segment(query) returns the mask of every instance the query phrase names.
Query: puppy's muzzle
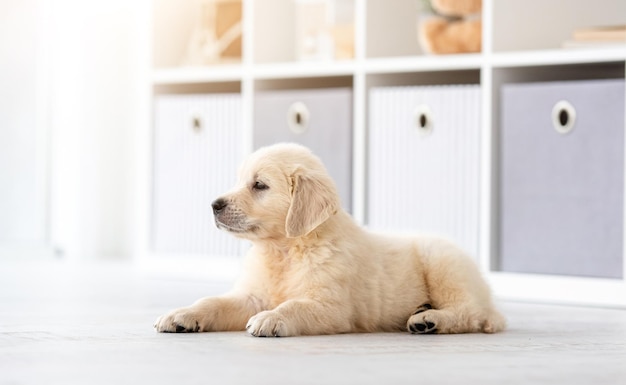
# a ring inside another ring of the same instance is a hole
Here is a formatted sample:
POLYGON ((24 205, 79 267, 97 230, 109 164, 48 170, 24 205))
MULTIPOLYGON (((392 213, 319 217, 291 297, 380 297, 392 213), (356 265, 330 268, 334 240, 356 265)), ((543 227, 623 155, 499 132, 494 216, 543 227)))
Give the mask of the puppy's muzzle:
POLYGON ((228 205, 227 201, 226 200, 222 198, 218 198, 211 204, 213 211, 214 215, 217 215, 221 213, 228 205))
POLYGON ((238 207, 227 200, 223 198, 217 198, 211 205, 213 210, 216 226, 220 229, 235 233, 247 233, 256 231, 256 226, 249 224, 245 215, 238 207))

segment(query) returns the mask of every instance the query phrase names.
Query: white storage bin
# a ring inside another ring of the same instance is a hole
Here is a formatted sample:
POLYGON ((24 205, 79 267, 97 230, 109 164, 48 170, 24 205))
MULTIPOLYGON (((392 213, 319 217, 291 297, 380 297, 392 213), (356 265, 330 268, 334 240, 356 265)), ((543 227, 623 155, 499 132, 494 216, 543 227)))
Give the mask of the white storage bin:
POLYGON ((436 233, 454 240, 474 257, 478 257, 479 197, 480 89, 475 85, 453 86, 382 87, 370 89, 370 102, 368 178, 368 223, 371 228, 393 231, 436 233))
POLYGON ((208 95, 162 95, 155 98, 154 146, 153 157, 153 191, 151 244, 155 254, 200 254, 220 256, 239 255, 242 250, 242 242, 216 228, 211 207, 212 201, 232 188, 236 181, 236 171, 241 161, 243 152, 242 145, 241 97, 237 94, 212 94, 208 95))

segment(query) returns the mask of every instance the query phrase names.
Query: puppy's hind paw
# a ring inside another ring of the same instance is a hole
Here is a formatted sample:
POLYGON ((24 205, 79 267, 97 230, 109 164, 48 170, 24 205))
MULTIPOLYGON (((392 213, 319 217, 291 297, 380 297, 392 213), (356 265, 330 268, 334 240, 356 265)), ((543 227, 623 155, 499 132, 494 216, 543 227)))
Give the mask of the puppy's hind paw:
POLYGON ((434 310, 430 304, 424 304, 419 307, 416 310, 409 319, 407 323, 407 330, 413 334, 436 334, 438 331, 436 323, 429 315, 434 315, 434 310))
POLYGON ((409 331, 413 334, 436 334, 437 332, 436 324, 432 322, 428 321, 424 321, 422 324, 422 322, 414 323, 408 325, 409 329, 409 331))

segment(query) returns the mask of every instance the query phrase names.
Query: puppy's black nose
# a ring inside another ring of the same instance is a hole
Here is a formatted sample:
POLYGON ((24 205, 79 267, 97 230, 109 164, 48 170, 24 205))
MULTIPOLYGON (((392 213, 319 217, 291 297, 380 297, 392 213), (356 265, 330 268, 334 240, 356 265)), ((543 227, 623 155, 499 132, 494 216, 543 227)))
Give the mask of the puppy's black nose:
POLYGON ((222 211, 228 204, 225 199, 221 198, 217 199, 212 203, 213 212, 215 216, 216 215, 222 211))

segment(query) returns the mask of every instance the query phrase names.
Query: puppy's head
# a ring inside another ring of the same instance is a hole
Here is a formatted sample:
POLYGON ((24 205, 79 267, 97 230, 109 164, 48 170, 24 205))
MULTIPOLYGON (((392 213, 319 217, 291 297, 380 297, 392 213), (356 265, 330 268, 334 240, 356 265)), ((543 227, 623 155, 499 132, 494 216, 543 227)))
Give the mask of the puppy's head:
POLYGON ((217 227, 232 233, 239 237, 252 240, 271 239, 276 240, 301 237, 308 234, 336 213, 340 206, 335 186, 319 159, 306 148, 296 144, 278 144, 260 149, 246 158, 240 170, 238 183, 232 191, 215 200, 212 205, 217 227))

